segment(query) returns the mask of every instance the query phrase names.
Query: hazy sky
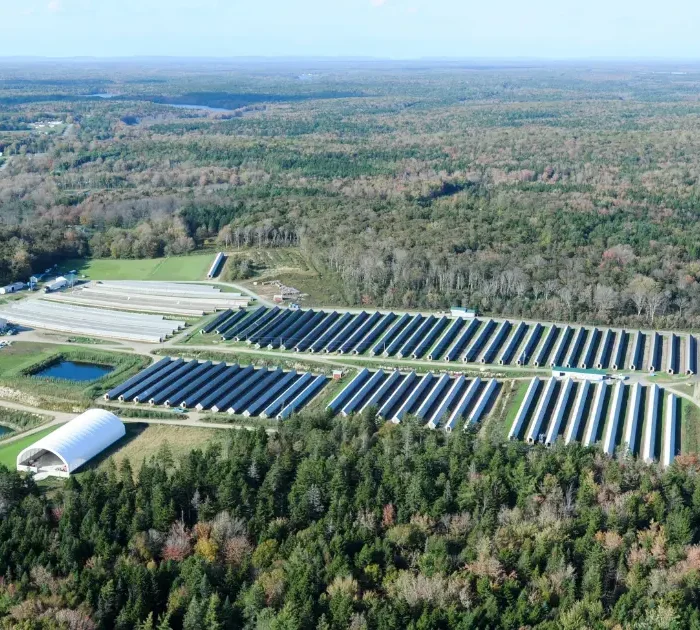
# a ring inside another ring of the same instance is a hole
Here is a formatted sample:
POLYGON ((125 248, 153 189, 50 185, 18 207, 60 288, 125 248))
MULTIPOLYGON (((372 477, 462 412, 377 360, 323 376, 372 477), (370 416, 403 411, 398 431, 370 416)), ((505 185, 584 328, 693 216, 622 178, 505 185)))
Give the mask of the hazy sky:
POLYGON ((120 56, 143 55, 211 56, 367 56, 400 58, 437 57, 537 57, 541 58, 622 57, 700 58, 700 2, 693 0, 575 0, 381 0, 0 0, 0 22, 4 26, 0 40, 0 56, 120 56))

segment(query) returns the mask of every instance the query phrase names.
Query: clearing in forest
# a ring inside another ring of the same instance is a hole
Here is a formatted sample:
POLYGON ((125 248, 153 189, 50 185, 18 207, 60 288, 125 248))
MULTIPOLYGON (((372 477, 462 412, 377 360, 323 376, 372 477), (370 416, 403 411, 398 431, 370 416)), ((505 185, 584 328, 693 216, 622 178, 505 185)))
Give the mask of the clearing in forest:
POLYGON ((144 461, 157 454, 161 453, 163 449, 170 452, 175 460, 197 448, 204 448, 208 442, 220 440, 228 434, 228 430, 202 427, 171 426, 163 424, 126 423, 126 436, 94 460, 91 467, 98 466, 102 468, 108 466, 109 459, 113 459, 117 466, 124 460, 128 458, 134 470, 138 469, 144 461))
POLYGON ((83 275, 92 280, 146 280, 169 281, 193 281, 206 279, 206 275, 214 259, 214 254, 208 253, 189 256, 184 256, 150 259, 95 259, 73 260, 66 262, 62 267, 66 270, 76 269, 79 277, 83 275))

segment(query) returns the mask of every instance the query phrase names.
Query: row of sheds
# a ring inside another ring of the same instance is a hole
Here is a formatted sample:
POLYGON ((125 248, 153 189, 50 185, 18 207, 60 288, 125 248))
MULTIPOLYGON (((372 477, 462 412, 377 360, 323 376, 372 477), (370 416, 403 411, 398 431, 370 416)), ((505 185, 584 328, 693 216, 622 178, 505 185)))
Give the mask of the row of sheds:
MULTIPOLYGON (((524 439, 531 444, 541 442, 551 447, 558 439, 568 444, 576 440, 588 447, 600 443, 604 452, 611 456, 622 450, 638 455, 648 462, 659 460, 665 466, 670 465, 680 450, 680 428, 681 406, 679 398, 656 385, 626 384, 621 381, 596 382, 551 378, 547 380, 532 378, 508 433, 509 439, 524 439)), ((449 433, 463 420, 465 429, 479 422, 495 405, 502 385, 496 380, 468 379, 463 375, 406 372, 362 369, 326 407, 333 413, 346 416, 363 412, 372 407, 383 420, 399 423, 409 415, 414 416, 431 428, 442 428, 449 433)))
POLYGON ((333 413, 345 416, 366 411, 371 408, 375 410, 378 417, 397 423, 410 415, 424 422, 432 429, 439 427, 450 433, 464 418, 466 428, 477 423, 489 412, 498 396, 501 386, 494 378, 483 382, 481 378, 468 379, 463 375, 436 374, 431 372, 420 376, 414 372, 387 371, 362 369, 326 407, 333 413))
POLYGON ((208 285, 146 281, 93 282, 79 286, 68 292, 48 294, 44 299, 57 302, 100 308, 167 314, 191 317, 198 317, 221 310, 245 308, 249 305, 249 299, 238 293, 226 293, 217 288, 208 285))
POLYGON ((551 378, 545 381, 536 377, 531 380, 508 433, 509 439, 526 439, 528 443, 542 442, 549 447, 560 438, 567 444, 577 440, 587 447, 600 442, 603 451, 611 456, 620 451, 636 454, 648 462, 659 460, 665 466, 670 465, 680 449, 680 427, 681 405, 678 397, 654 384, 644 386, 639 383, 628 385, 619 380, 612 383, 608 380, 596 382, 551 378))
POLYGON ((186 326, 186 321, 166 319, 163 316, 84 307, 75 305, 50 303, 42 300, 23 300, 4 305, 0 310, 0 316, 15 324, 27 327, 44 329, 76 335, 112 338, 138 342, 159 343, 186 326))
POLYGON ((284 419, 303 408, 321 392, 328 382, 328 377, 305 372, 285 371, 280 368, 270 369, 207 361, 175 359, 166 357, 106 393, 105 400, 160 405, 216 413, 221 412, 252 417, 284 419))
POLYGON ((242 311, 228 316, 204 328, 203 332, 220 334, 224 340, 245 342, 258 348, 280 349, 311 353, 318 352, 435 360, 506 365, 558 366, 622 370, 665 370, 672 374, 683 372, 689 375, 697 373, 698 349, 694 335, 580 327, 534 323, 458 318, 434 315, 381 313, 345 313, 260 307, 253 311, 242 311))

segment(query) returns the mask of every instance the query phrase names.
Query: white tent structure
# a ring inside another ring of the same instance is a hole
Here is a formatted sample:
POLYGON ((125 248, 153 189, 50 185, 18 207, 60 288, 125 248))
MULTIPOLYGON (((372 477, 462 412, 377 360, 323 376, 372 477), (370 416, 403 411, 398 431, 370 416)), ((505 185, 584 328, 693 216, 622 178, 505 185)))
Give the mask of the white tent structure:
POLYGON ((125 425, 113 414, 103 409, 90 409, 39 440, 19 453, 17 457, 17 469, 46 476, 67 477, 77 469, 117 441, 125 435, 125 425))

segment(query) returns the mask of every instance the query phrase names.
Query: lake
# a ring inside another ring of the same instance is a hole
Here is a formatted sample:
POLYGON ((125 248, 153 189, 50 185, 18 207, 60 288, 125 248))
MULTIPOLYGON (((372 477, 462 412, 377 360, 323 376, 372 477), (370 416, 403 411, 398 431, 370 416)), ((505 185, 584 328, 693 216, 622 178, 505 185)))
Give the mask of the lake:
POLYGON ((114 368, 110 366, 88 363, 76 362, 64 360, 49 366, 34 374, 35 377, 44 378, 54 378, 78 382, 84 382, 98 379, 112 372, 114 368))
POLYGON ((206 106, 206 105, 183 104, 167 103, 159 103, 171 107, 185 109, 202 110, 200 111, 214 112, 229 113, 233 112, 233 110, 222 108, 206 106))
MULTIPOLYGON (((207 105, 162 102, 158 100, 154 100, 144 99, 149 102, 176 108, 197 110, 217 113, 232 113, 234 110, 224 108, 207 106, 207 105)), ((110 99, 117 98, 120 94, 106 93, 94 93, 96 94, 85 95, 84 98, 89 98, 110 99)))

